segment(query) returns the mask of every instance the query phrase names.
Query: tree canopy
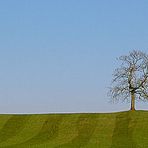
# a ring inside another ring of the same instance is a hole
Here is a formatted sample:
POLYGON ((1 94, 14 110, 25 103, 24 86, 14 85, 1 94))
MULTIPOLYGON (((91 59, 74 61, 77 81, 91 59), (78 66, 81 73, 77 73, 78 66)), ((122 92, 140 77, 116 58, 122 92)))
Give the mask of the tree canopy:
POLYGON ((118 59, 121 63, 120 67, 116 69, 115 70, 113 74, 112 84, 110 88, 110 95, 113 101, 117 101, 122 100, 122 101, 129 100, 127 101, 131 100, 131 110, 135 110, 135 100, 140 100, 144 101, 148 100, 148 55, 145 53, 139 50, 133 50, 133 51, 129 53, 129 55, 120 56, 118 59))

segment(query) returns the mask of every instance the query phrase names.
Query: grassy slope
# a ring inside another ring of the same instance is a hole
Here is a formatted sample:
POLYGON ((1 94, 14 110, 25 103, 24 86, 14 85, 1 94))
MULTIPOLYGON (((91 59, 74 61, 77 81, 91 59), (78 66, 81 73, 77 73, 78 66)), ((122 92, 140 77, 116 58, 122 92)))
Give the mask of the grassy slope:
POLYGON ((133 112, 129 111, 128 112, 112 113, 108 114, 102 113, 104 114, 58 114, 36 115, 0 115, 0 147, 13 148, 47 148, 45 147, 54 148, 81 148, 79 147, 86 148, 148 148, 148 111, 137 111, 133 112))

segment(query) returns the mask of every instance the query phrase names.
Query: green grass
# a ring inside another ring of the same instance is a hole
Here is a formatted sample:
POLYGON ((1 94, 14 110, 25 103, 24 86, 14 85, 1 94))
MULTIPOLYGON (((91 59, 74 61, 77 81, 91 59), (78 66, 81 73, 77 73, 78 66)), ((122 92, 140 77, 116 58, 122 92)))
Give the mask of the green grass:
POLYGON ((126 111, 128 112, 111 113, 73 114, 53 114, 31 115, 0 115, 0 148, 148 148, 148 111, 126 111))

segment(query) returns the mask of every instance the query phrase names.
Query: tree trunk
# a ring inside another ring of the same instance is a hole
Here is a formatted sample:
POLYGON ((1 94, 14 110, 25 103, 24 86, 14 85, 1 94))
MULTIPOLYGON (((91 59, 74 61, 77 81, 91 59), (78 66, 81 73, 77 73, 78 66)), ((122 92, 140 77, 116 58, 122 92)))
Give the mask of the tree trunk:
POLYGON ((135 94, 133 93, 131 93, 131 110, 134 111, 135 109, 135 94))

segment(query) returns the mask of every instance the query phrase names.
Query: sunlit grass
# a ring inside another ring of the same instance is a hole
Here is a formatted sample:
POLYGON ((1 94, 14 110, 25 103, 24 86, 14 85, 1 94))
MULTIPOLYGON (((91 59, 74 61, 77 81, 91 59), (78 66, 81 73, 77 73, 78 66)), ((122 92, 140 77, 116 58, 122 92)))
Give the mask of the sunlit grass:
POLYGON ((15 148, 25 148, 29 147, 34 148, 43 148, 47 147, 52 148, 81 148, 79 147, 88 148, 144 148, 148 147, 148 111, 128 111, 126 112, 113 113, 89 114, 55 114, 33 115, 0 115, 0 147, 15 148))

